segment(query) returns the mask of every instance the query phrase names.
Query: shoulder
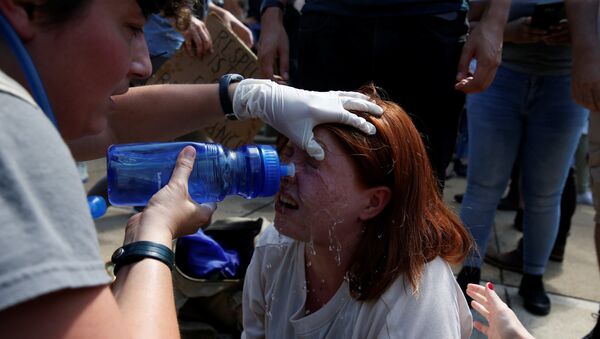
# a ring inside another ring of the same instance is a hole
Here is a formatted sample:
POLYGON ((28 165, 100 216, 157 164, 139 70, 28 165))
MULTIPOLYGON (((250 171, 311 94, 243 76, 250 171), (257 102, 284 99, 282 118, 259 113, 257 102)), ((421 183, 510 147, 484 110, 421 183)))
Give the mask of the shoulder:
POLYGON ((28 92, 19 84, 15 80, 11 78, 5 73, 0 70, 0 95, 5 94, 7 98, 17 99, 33 107, 38 108, 36 103, 28 92))
POLYGON ((449 264, 444 260, 438 257, 425 265, 417 290, 415 291, 404 277, 399 277, 381 297, 390 310, 386 320, 386 329, 390 334, 402 332, 404 337, 436 337, 436 333, 443 337, 464 337, 470 335, 472 319, 465 299, 455 279, 449 264), (426 318, 429 325, 422 320, 426 318))
POLYGON ((101 258, 93 221, 90 215, 83 188, 70 152, 57 130, 41 110, 18 94, 20 90, 13 84, 8 87, 6 77, 0 80, 0 156, 0 206, 0 229, 3 235, 0 239, 0 247, 6 250, 0 261, 0 309, 58 290, 105 284, 109 281, 101 258), (17 90, 9 93, 5 87, 17 90))

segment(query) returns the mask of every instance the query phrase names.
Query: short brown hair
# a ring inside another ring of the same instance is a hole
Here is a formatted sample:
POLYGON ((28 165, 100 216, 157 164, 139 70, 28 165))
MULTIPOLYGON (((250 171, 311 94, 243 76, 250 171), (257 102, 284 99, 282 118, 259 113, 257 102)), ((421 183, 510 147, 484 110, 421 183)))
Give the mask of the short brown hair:
MULTIPOLYGON (((70 19, 89 5, 92 0, 49 0, 42 2, 25 1, 21 0, 20 3, 23 4, 30 17, 33 17, 36 11, 44 15, 43 24, 52 25, 59 24, 70 19)), ((161 12, 166 16, 176 18, 178 29, 186 29, 190 19, 191 11, 198 0, 136 0, 145 16, 151 13, 161 12)))

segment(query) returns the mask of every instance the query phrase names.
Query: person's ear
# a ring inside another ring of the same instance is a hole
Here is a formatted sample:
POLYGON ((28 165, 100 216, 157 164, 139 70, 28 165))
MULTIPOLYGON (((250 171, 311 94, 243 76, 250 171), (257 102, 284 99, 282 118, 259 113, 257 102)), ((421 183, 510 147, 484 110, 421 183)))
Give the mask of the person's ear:
POLYGON ((15 0, 0 0, 0 10, 16 32, 22 41, 30 41, 34 36, 35 30, 35 26, 32 18, 29 16, 25 7, 27 5, 15 0))
POLYGON ((391 198, 391 189, 385 186, 378 186, 367 189, 365 193, 367 197, 367 203, 360 214, 359 218, 364 221, 372 218, 376 216, 383 211, 389 202, 391 198))

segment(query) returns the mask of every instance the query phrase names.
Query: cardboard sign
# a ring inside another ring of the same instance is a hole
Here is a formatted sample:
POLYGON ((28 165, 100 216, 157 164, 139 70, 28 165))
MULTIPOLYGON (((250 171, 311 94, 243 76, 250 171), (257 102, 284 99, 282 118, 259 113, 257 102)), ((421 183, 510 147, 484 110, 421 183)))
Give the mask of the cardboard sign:
MULTIPOLYGON (((169 60, 163 64, 157 72, 148 80, 147 84, 164 84, 168 83, 179 84, 193 84, 216 83, 223 74, 232 73, 240 74, 246 78, 254 78, 259 77, 259 69, 257 57, 237 36, 226 27, 217 15, 211 13, 205 21, 212 38, 214 52, 205 56, 201 59, 191 56, 182 48, 169 60)), ((240 121, 233 121, 223 118, 224 120, 204 129, 205 134, 212 140, 230 148, 235 148, 252 142, 255 136, 264 124, 260 119, 251 119, 240 121)))

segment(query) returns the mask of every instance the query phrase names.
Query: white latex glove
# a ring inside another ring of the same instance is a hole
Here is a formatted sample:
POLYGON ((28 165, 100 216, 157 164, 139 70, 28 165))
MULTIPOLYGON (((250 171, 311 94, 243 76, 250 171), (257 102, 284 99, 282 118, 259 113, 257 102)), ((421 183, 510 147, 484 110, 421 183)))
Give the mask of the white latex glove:
POLYGON ((273 127, 286 136, 295 144, 303 148, 311 156, 318 160, 324 159, 324 152, 322 148, 314 139, 313 128, 317 125, 327 123, 340 123, 352 126, 368 134, 374 134, 376 131, 375 126, 347 110, 354 110, 366 112, 379 116, 383 113, 382 108, 369 101, 367 96, 356 92, 341 92, 337 91, 323 92, 306 91, 278 84, 270 80, 246 79, 238 84, 233 96, 233 111, 239 119, 254 118, 259 118, 273 127))

